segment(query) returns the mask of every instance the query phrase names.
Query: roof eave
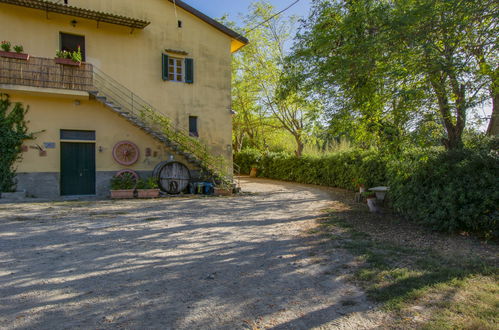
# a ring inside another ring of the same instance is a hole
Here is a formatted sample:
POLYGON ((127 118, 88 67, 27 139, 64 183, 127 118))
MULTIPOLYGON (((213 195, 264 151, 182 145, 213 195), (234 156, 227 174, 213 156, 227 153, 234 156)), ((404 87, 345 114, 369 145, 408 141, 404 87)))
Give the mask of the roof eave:
POLYGON ((203 13, 180 0, 168 0, 173 3, 177 6, 181 8, 195 16, 222 32, 229 36, 234 40, 243 45, 238 47, 235 51, 248 44, 249 40, 243 36, 224 25, 220 23, 208 16, 203 13))

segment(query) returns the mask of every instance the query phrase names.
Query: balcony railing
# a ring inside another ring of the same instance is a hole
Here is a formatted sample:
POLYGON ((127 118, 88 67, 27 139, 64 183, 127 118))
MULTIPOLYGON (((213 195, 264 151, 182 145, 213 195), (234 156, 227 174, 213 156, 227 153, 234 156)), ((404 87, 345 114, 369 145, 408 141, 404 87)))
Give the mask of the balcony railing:
POLYGON ((30 87, 47 88, 86 91, 92 90, 93 82, 93 68, 91 64, 83 63, 79 67, 56 64, 54 59, 36 57, 32 57, 27 61, 0 57, 0 84, 30 86, 30 87))

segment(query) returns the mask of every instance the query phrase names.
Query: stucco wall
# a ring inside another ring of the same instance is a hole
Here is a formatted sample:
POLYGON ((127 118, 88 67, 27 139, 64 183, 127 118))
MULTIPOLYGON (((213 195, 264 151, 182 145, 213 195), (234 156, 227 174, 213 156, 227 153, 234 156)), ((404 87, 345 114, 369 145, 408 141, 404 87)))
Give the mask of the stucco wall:
POLYGON ((138 171, 152 170, 156 164, 163 160, 167 160, 170 155, 174 155, 176 159, 188 165, 184 158, 175 154, 158 141, 130 123, 95 100, 78 100, 79 106, 72 98, 47 97, 43 95, 24 95, 10 94, 13 102, 20 101, 30 106, 27 116, 29 131, 35 133, 35 140, 24 142, 30 149, 22 154, 23 158, 18 167, 18 172, 59 172, 60 166, 60 129, 75 130, 92 130, 96 132, 96 171, 117 171, 125 167, 115 162, 112 155, 112 149, 117 142, 124 140, 130 140, 139 147, 140 153, 139 159, 134 165, 126 167, 138 171), (55 143, 55 149, 46 149, 48 155, 41 157, 38 150, 31 148, 37 145, 43 146, 46 141, 55 143), (146 147, 157 152, 157 156, 145 157, 145 151, 146 147))
MULTIPOLYGON (((231 165, 232 161, 230 147, 231 143, 232 121, 230 112, 230 68, 231 56, 230 52, 231 38, 178 7, 176 12, 168 0, 149 0, 145 1, 129 0, 71 0, 70 5, 108 12, 151 21, 150 25, 143 30, 135 30, 132 34, 129 28, 102 23, 97 28, 97 22, 89 20, 51 13, 42 11, 4 4, 0 4, 0 23, 1 39, 9 40, 14 44, 22 44, 26 52, 34 56, 53 58, 59 46, 59 32, 77 34, 85 36, 87 62, 90 62, 144 99, 179 124, 187 127, 189 115, 198 116, 199 120, 198 128, 201 140, 210 146, 215 154, 224 156, 231 165), (161 80, 161 54, 164 49, 174 49, 188 52, 187 57, 194 59, 194 84, 189 84, 165 81, 161 80), (177 20, 183 20, 182 28, 177 28, 177 20), (75 26, 70 23, 74 18, 77 22, 75 26)), ((53 159, 50 165, 48 160, 41 161, 40 167, 53 168, 57 160, 53 159)), ((33 124, 42 129, 53 130, 52 126, 42 127, 33 117, 33 124)), ((95 121, 91 116, 87 116, 81 126, 95 121)), ((45 113, 43 117, 50 118, 51 113, 45 113)), ((31 99, 22 101, 30 105, 31 99)), ((44 122, 50 124, 50 120, 44 122)))

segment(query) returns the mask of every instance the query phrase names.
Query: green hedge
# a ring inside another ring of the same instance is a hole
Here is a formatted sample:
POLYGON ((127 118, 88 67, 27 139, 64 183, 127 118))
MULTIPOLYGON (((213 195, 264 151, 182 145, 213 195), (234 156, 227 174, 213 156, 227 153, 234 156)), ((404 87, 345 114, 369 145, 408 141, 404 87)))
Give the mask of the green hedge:
POLYGON ((263 154, 255 150, 245 150, 235 155, 234 160, 241 169, 241 174, 248 174, 252 165, 258 165, 258 176, 274 179, 329 186, 353 190, 359 182, 364 183, 369 187, 384 185, 390 186, 390 199, 394 208, 401 213, 436 230, 452 232, 461 231, 475 232, 491 237, 499 237, 499 158, 496 152, 481 149, 450 152, 436 150, 411 150, 393 158, 374 150, 369 151, 353 150, 320 157, 312 157, 306 156, 299 158, 286 153, 269 153, 263 154))
POLYGON ((401 160, 393 162, 389 170, 390 184, 390 195, 395 209, 404 214, 436 230, 452 232, 459 231, 467 231, 479 233, 489 236, 499 237, 499 159, 496 154, 480 151, 464 150, 451 152, 435 152, 417 157, 409 157, 415 155, 407 155, 401 160))
POLYGON ((256 149, 252 149, 248 148, 243 151, 244 152, 236 153, 234 156, 235 174, 249 174, 252 166, 259 164, 262 156, 262 152, 256 149))

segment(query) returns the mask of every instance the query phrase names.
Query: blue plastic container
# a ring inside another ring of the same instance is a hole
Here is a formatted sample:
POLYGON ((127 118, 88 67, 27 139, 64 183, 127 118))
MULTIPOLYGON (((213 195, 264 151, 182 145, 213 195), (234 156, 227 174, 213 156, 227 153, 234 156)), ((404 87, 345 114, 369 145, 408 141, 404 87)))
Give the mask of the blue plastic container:
POLYGON ((213 184, 208 182, 204 182, 204 194, 207 195, 213 195, 214 193, 214 186, 213 184))

